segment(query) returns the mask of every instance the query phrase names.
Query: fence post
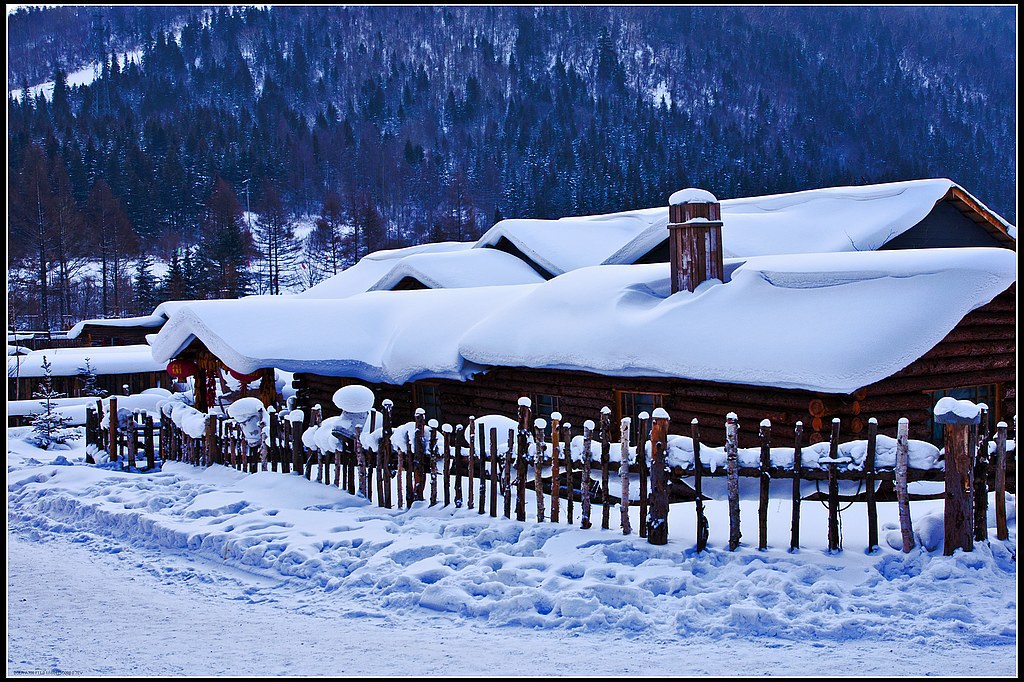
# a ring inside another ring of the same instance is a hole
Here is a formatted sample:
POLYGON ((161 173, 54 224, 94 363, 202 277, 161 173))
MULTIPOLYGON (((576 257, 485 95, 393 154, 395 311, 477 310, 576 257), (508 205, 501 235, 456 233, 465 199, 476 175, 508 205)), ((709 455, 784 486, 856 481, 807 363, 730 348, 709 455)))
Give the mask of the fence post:
POLYGON ((537 505, 537 522, 543 522, 545 519, 545 506, 542 475, 543 471, 543 462, 546 445, 544 431, 547 425, 547 421, 541 418, 537 418, 534 422, 535 456, 534 465, 535 493, 537 505))
POLYGON ((427 458, 430 476, 430 506, 436 506, 437 502, 437 458, 436 454, 438 421, 432 418, 427 424, 430 429, 430 433, 427 458))
POLYGON ((562 450, 565 469, 567 499, 566 506, 566 520, 568 524, 573 525, 574 499, 573 463, 571 449, 571 424, 568 422, 563 422, 560 426, 562 433, 562 450))
POLYGON ((497 517, 498 467, 497 428, 493 426, 490 430, 490 498, 489 503, 490 515, 493 519, 497 517))
POLYGON ((425 410, 422 408, 418 408, 415 412, 415 445, 413 451, 415 487, 414 500, 424 500, 424 491, 426 483, 426 475, 425 430, 426 426, 425 421, 425 410))
POLYGON ((477 424, 478 431, 479 453, 478 459, 479 463, 479 470, 478 513, 482 515, 486 512, 486 463, 487 461, 485 424, 482 421, 477 424))
POLYGON ((790 551, 797 551, 799 547, 800 523, 801 485, 802 445, 803 425, 802 421, 797 421, 795 425, 794 434, 795 439, 794 454, 793 477, 792 506, 791 537, 790 551))
POLYGON ((416 498, 416 492, 414 478, 414 466, 413 447, 408 429, 405 432, 406 449, 403 458, 405 461, 405 492, 406 508, 410 510, 416 498))
POLYGON ((620 506, 622 533, 627 536, 632 532, 629 518, 629 505, 630 501, 629 490, 629 447, 630 417, 624 417, 620 423, 620 465, 619 472, 621 485, 620 506))
POLYGON ((607 405, 601 408, 600 426, 601 448, 601 471, 602 529, 609 529, 610 525, 609 473, 610 438, 610 420, 611 410, 607 405))
POLYGON ((877 504, 875 497, 875 482, 876 478, 875 463, 877 444, 877 419, 873 417, 868 420, 868 433, 867 450, 864 467, 866 503, 867 507, 868 531, 868 553, 874 552, 878 546, 878 527, 877 504))
POLYGON ((638 415, 636 456, 639 475, 639 535, 642 539, 647 537, 648 493, 648 468, 646 448, 649 414, 645 411, 638 415))
POLYGON ((112 395, 109 399, 108 416, 108 447, 109 461, 114 462, 119 461, 118 444, 118 418, 117 397, 112 395))
POLYGON ((972 450, 976 451, 976 456, 973 474, 974 484, 974 540, 980 542, 988 540, 987 517, 987 500, 988 492, 987 481, 989 465, 988 438, 988 408, 984 403, 980 403, 980 424, 976 427, 977 439, 976 445, 972 450))
POLYGON ((502 468, 502 478, 503 514, 506 519, 511 518, 511 505, 512 501, 511 480, 512 456, 516 441, 515 434, 515 430, 510 428, 508 432, 508 440, 506 450, 504 454, 504 465, 502 468))
POLYGON ((648 523, 648 543, 655 545, 665 545, 668 541, 668 524, 669 502, 666 477, 667 469, 666 464, 669 415, 663 408, 656 408, 653 413, 653 425, 651 435, 652 456, 651 461, 651 477, 652 491, 650 503, 650 517, 648 523))
POLYGON ((357 424, 354 428, 353 446, 355 451, 356 462, 358 469, 358 495, 365 498, 369 497, 367 482, 367 471, 365 454, 361 442, 362 425, 357 424))
POLYGON ((552 440, 551 471, 552 480, 551 489, 551 508, 550 519, 552 523, 558 523, 560 520, 560 500, 561 484, 560 480, 561 476, 560 465, 560 449, 559 444, 561 414, 556 411, 551 414, 551 436, 552 440))
POLYGON ((444 456, 443 471, 443 503, 445 507, 449 506, 451 502, 451 490, 450 492, 452 463, 451 450, 451 442, 452 426, 446 422, 441 428, 443 437, 444 456))
POLYGON ((154 440, 154 421, 152 416, 143 410, 144 426, 144 437, 145 451, 147 459, 147 468, 151 470, 155 468, 156 462, 154 440))
POLYGON ((736 413, 729 412, 726 418, 726 447, 728 478, 727 488, 730 523, 729 550, 733 551, 739 546, 741 537, 738 473, 738 436, 737 432, 739 427, 736 413))
POLYGON ((943 425, 945 457, 944 554, 950 557, 958 547, 973 552, 973 484, 972 480, 973 466, 969 434, 971 426, 979 424, 980 418, 975 405, 950 398, 941 398, 934 408, 935 422, 943 425), (967 405, 975 409, 973 415, 966 409, 967 405))
POLYGON ((914 546, 914 541, 907 483, 909 446, 909 420, 901 417, 898 422, 895 476, 895 486, 897 498, 902 540, 902 548, 904 553, 909 553, 914 546))
POLYGON ((828 552, 837 552, 841 550, 841 542, 839 526, 839 494, 837 472, 840 419, 837 417, 832 419, 832 426, 828 467, 828 552))
POLYGON ((694 417, 691 422, 691 435, 694 457, 694 463, 696 522, 697 553, 705 550, 709 536, 709 523, 705 514, 702 487, 703 465, 701 459, 701 450, 698 419, 694 417))
POLYGON ((516 517, 518 521, 526 521, 525 497, 526 489, 528 437, 531 409, 531 400, 526 397, 521 397, 518 402, 519 408, 519 429, 517 443, 517 460, 516 464, 517 478, 516 517))
POLYGON ((995 509, 997 532, 997 539, 1002 541, 1008 539, 1008 534, 1006 510, 1006 457, 1007 423, 1000 421, 996 427, 996 461, 995 484, 995 509))
POLYGON ((470 415, 468 427, 468 441, 469 445, 468 458, 468 474, 467 508, 472 509, 475 507, 475 486, 476 452, 476 436, 475 417, 470 415))
POLYGON ((590 519, 592 510, 590 477, 591 469, 591 446, 592 432, 595 427, 593 420, 586 420, 583 425, 583 457, 581 479, 581 529, 587 529, 591 528, 592 524, 590 519))
POLYGON ((759 425, 759 436, 761 443, 760 453, 759 484, 759 537, 758 550, 767 550, 768 505, 769 501, 769 493, 771 477, 770 473, 771 459, 771 421, 765 418, 759 425))
POLYGON ((382 434, 379 447, 381 452, 382 464, 381 468, 383 485, 383 507, 390 509, 392 505, 391 464, 391 438, 393 430, 391 422, 393 403, 390 399, 385 399, 382 403, 382 434))
POLYGON ((462 507, 464 503, 463 499, 462 472, 459 461, 461 453, 461 443, 463 438, 464 428, 461 424, 455 427, 454 444, 454 452, 452 462, 452 468, 455 476, 454 497, 455 506, 457 509, 462 507))
POLYGON ((136 410, 129 418, 125 426, 125 438, 126 444, 128 465, 129 469, 137 469, 136 457, 137 453, 137 425, 136 418, 138 414, 136 410))

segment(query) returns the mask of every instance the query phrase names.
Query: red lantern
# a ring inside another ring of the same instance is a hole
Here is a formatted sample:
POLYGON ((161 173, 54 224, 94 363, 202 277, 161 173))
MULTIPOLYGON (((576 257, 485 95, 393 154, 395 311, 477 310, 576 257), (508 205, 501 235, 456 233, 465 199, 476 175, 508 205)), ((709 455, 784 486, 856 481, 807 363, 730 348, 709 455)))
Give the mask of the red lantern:
POLYGON ((170 376, 178 382, 182 382, 187 378, 194 375, 197 369, 197 365, 194 361, 187 359, 175 359, 168 364, 166 370, 170 376))
POLYGON ((228 373, 242 384, 247 384, 256 382, 260 380, 262 374, 258 370, 252 373, 244 374, 235 370, 228 368, 228 373))

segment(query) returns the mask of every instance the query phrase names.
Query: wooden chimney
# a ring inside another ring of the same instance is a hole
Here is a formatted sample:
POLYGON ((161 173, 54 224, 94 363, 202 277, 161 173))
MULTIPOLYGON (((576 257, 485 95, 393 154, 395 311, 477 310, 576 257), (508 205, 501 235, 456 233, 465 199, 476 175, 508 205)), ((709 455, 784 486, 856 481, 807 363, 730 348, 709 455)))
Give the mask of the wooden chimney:
POLYGON ((713 194, 705 190, 691 188, 675 192, 669 199, 669 238, 671 285, 671 292, 694 291, 698 285, 709 279, 724 281, 722 242, 722 226, 720 204, 713 194))

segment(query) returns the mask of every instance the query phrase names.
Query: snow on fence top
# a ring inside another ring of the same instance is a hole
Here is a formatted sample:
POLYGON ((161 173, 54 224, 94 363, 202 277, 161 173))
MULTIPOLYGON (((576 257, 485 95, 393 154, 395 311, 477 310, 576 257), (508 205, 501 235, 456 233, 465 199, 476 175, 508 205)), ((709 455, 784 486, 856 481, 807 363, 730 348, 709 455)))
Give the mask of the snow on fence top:
POLYGON ((589 371, 612 376, 657 376, 802 389, 847 394, 897 372, 931 349, 970 311, 986 303, 1015 281, 1016 254, 1004 248, 958 248, 759 257, 738 264, 728 283, 706 282, 694 292, 669 295, 668 264, 600 266, 577 270, 541 284, 457 289, 371 292, 333 301, 276 297, 197 302, 180 310, 153 339, 153 357, 166 362, 196 337, 232 368, 245 372, 267 367, 398 384, 425 378, 466 378, 493 365, 589 371), (848 332, 850 319, 863 320, 855 335, 848 332), (556 327, 573 333, 550 335, 556 327), (751 344, 751 330, 757 331, 757 344, 751 344), (804 313, 815 309, 813 321, 804 313))

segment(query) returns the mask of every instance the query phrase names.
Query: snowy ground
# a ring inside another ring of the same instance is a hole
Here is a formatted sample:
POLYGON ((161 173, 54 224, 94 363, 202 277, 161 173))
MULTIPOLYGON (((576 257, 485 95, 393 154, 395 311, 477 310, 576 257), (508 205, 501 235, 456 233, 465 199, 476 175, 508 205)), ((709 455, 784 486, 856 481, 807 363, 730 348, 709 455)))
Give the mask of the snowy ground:
MULTIPOLYGON (((411 511, 382 509, 301 477, 268 472, 248 476, 220 466, 205 470, 174 462, 154 474, 128 474, 82 465, 83 450, 54 453, 37 450, 20 440, 25 429, 8 430, 8 674, 191 675, 904 675, 917 674, 1014 676, 1017 671, 1016 522, 1011 513, 1011 538, 948 557, 919 548, 906 556, 885 545, 873 555, 865 554, 863 507, 856 504, 843 514, 843 553, 825 554, 824 509, 816 502, 803 503, 802 551, 788 554, 790 504, 772 501, 770 550, 758 552, 756 503, 743 507, 744 546, 732 554, 725 549, 728 530, 725 502, 709 502, 710 549, 695 555, 693 505, 676 505, 670 519, 671 543, 657 548, 634 535, 623 537, 613 512, 611 531, 517 522, 418 503, 411 511), (64 455, 73 465, 54 464, 56 455, 64 455)), ((913 502, 912 511, 923 535, 933 533, 942 502, 913 502)), ((882 527, 895 522, 895 508, 882 504, 882 527)))

